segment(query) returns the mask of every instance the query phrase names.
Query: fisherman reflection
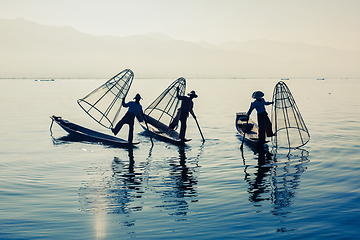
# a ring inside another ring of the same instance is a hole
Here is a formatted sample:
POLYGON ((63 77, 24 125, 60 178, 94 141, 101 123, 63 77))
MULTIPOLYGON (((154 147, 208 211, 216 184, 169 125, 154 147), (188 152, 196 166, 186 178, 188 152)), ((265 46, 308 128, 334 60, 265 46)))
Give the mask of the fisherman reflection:
POLYGON ((179 150, 179 157, 180 169, 181 177, 178 182, 178 187, 179 193, 184 196, 186 194, 193 196, 196 192, 193 186, 195 184, 197 184, 197 181, 192 174, 193 172, 186 166, 186 162, 185 147, 180 145, 179 150))
POLYGON ((142 197, 143 191, 143 178, 142 173, 139 173, 139 169, 135 167, 135 162, 133 153, 133 149, 129 148, 127 156, 123 159, 119 157, 114 157, 111 165, 112 171, 108 171, 108 167, 104 169, 105 165, 93 166, 87 170, 90 177, 89 181, 84 181, 82 186, 79 190, 79 196, 83 211, 92 212, 99 212, 129 214, 134 211, 142 211, 142 204, 136 200, 142 197))
POLYGON ((138 211, 142 209, 142 207, 134 206, 127 206, 128 203, 132 202, 137 198, 141 198, 143 192, 142 187, 142 173, 136 173, 134 169, 134 165, 135 163, 133 153, 133 149, 129 147, 128 152, 129 160, 128 164, 115 156, 112 166, 114 182, 118 188, 112 190, 119 193, 114 196, 113 202, 114 206, 121 205, 127 203, 123 206, 128 208, 128 210, 138 211))
POLYGON ((270 163, 271 159, 271 154, 263 149, 259 149, 257 161, 258 161, 258 165, 256 166, 257 170, 257 173, 253 174, 256 176, 255 179, 247 178, 251 175, 247 173, 246 174, 245 180, 250 184, 249 190, 250 196, 249 198, 250 202, 259 202, 270 199, 269 197, 267 198, 263 196, 264 193, 269 192, 269 185, 267 182, 266 177, 269 176, 270 167, 266 167, 265 165, 270 163))
MULTIPOLYGON (((175 215, 185 217, 187 214, 190 202, 197 202, 197 195, 195 185, 197 184, 197 180, 194 174, 197 167, 188 167, 186 164, 187 158, 185 152, 186 147, 182 146, 179 146, 179 158, 174 158, 170 159, 170 166, 169 175, 164 181, 164 186, 163 186, 164 191, 160 191, 166 205, 162 206, 158 206, 166 209, 171 211, 170 215, 175 215)), ((182 220, 187 220, 183 218, 182 220)))
MULTIPOLYGON (((297 150, 297 152, 290 155, 281 155, 277 154, 273 155, 265 150, 259 150, 254 154, 257 154, 258 165, 255 167, 256 171, 254 174, 250 174, 247 167, 245 171, 245 180, 249 183, 249 187, 248 191, 250 195, 249 201, 258 204, 263 201, 271 201, 274 208, 271 212, 275 215, 285 216, 290 212, 285 210, 285 209, 291 205, 297 188, 299 187, 301 174, 307 169, 302 165, 308 162, 308 152, 304 150, 297 150), (255 179, 251 179, 251 175, 255 175, 255 179)), ((260 204, 255 206, 261 206, 260 204)))

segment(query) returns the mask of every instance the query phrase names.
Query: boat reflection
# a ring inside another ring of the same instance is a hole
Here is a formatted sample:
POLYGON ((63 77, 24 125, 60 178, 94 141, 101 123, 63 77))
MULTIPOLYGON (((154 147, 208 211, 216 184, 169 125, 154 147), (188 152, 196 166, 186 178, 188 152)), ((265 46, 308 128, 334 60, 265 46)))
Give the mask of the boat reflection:
POLYGON ((288 209, 292 204, 296 195, 296 192, 299 187, 301 174, 307 169, 305 165, 309 162, 308 158, 309 154, 307 150, 301 149, 292 150, 291 152, 287 151, 282 153, 278 151, 271 152, 264 150, 255 150, 253 149, 256 156, 257 165, 253 167, 249 165, 245 165, 245 179, 249 185, 248 190, 250 202, 254 203, 254 206, 260 207, 262 206, 261 202, 270 201, 273 207, 271 211, 272 215, 284 216, 290 213, 288 209))
POLYGON ((68 134, 68 135, 57 138, 56 138, 51 135, 53 144, 56 145, 64 145, 76 142, 81 142, 83 141, 78 138, 74 137, 68 134))
POLYGON ((93 145, 101 145, 105 147, 114 148, 122 148, 126 149, 131 148, 136 148, 136 145, 131 146, 127 145, 123 145, 106 143, 102 142, 94 141, 90 141, 90 140, 75 136, 74 136, 70 134, 60 137, 56 138, 51 134, 53 145, 58 146, 70 144, 75 143, 81 143, 93 145))

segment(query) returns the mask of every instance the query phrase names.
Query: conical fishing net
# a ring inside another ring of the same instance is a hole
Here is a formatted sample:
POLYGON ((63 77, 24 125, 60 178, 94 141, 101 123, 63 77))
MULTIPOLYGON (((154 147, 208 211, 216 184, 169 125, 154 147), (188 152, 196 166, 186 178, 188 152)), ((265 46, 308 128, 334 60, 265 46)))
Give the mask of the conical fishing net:
POLYGON ((122 101, 126 96, 132 83, 134 75, 130 69, 125 69, 119 73, 102 85, 83 98, 77 100, 78 103, 83 110, 91 117, 96 121, 103 126, 107 128, 112 128, 119 120, 119 115, 122 105, 122 101))
POLYGON ((164 125, 168 126, 177 115, 177 111, 180 106, 180 101, 177 97, 176 91, 179 87, 179 95, 182 96, 185 94, 186 84, 186 80, 183 78, 179 78, 169 85, 169 87, 160 94, 144 111, 145 115, 150 116, 154 121, 150 121, 153 126, 164 125))
POLYGON ((284 82, 280 81, 276 85, 274 89, 273 96, 272 122, 274 126, 275 130, 275 135, 272 139, 275 147, 296 148, 300 147, 306 144, 310 139, 310 135, 308 130, 303 120, 299 110, 291 93, 289 89, 284 82))

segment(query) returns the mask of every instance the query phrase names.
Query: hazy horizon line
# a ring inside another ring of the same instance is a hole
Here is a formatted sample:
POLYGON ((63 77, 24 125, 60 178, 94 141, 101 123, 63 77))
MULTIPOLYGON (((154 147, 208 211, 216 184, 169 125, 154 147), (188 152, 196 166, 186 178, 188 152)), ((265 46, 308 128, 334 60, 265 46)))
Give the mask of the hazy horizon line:
MULTIPOLYGON (((295 80, 304 79, 313 79, 317 80, 336 79, 360 79, 360 75, 359 77, 291 77, 287 78, 267 77, 226 77, 222 78, 216 77, 211 78, 209 77, 182 77, 186 79, 198 80, 202 80, 209 79, 209 80, 216 79, 220 80, 221 79, 225 80, 242 79, 278 79, 284 81, 289 81, 292 79, 297 79, 295 80)), ((25 77, 21 78, 21 77, 8 78, 0 77, 0 80, 8 80, 12 79, 17 80, 44 80, 68 80, 108 80, 112 78, 103 78, 93 77, 95 78, 87 77, 70 77, 52 78, 48 78, 44 77, 38 78, 25 77)), ((136 77, 136 79, 176 79, 183 76, 180 76, 176 78, 164 77, 136 77)))

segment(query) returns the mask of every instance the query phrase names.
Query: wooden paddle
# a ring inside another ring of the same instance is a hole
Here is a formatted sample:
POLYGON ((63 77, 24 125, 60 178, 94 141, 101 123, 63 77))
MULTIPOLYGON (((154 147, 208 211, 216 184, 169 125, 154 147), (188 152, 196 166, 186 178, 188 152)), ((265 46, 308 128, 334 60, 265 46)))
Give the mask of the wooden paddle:
MULTIPOLYGON (((244 133, 243 136, 242 143, 240 149, 243 149, 243 147, 245 136, 245 129, 243 128, 244 133)), ((248 124, 248 117, 247 120, 246 124, 248 124)))
POLYGON ((199 124, 195 115, 194 113, 194 118, 200 133, 203 140, 204 143, 205 141, 205 140, 201 130, 199 124))
POLYGON ((154 146, 151 134, 147 123, 145 114, 142 112, 142 114, 144 118, 145 124, 147 128, 149 135, 152 145, 153 146, 154 146))

